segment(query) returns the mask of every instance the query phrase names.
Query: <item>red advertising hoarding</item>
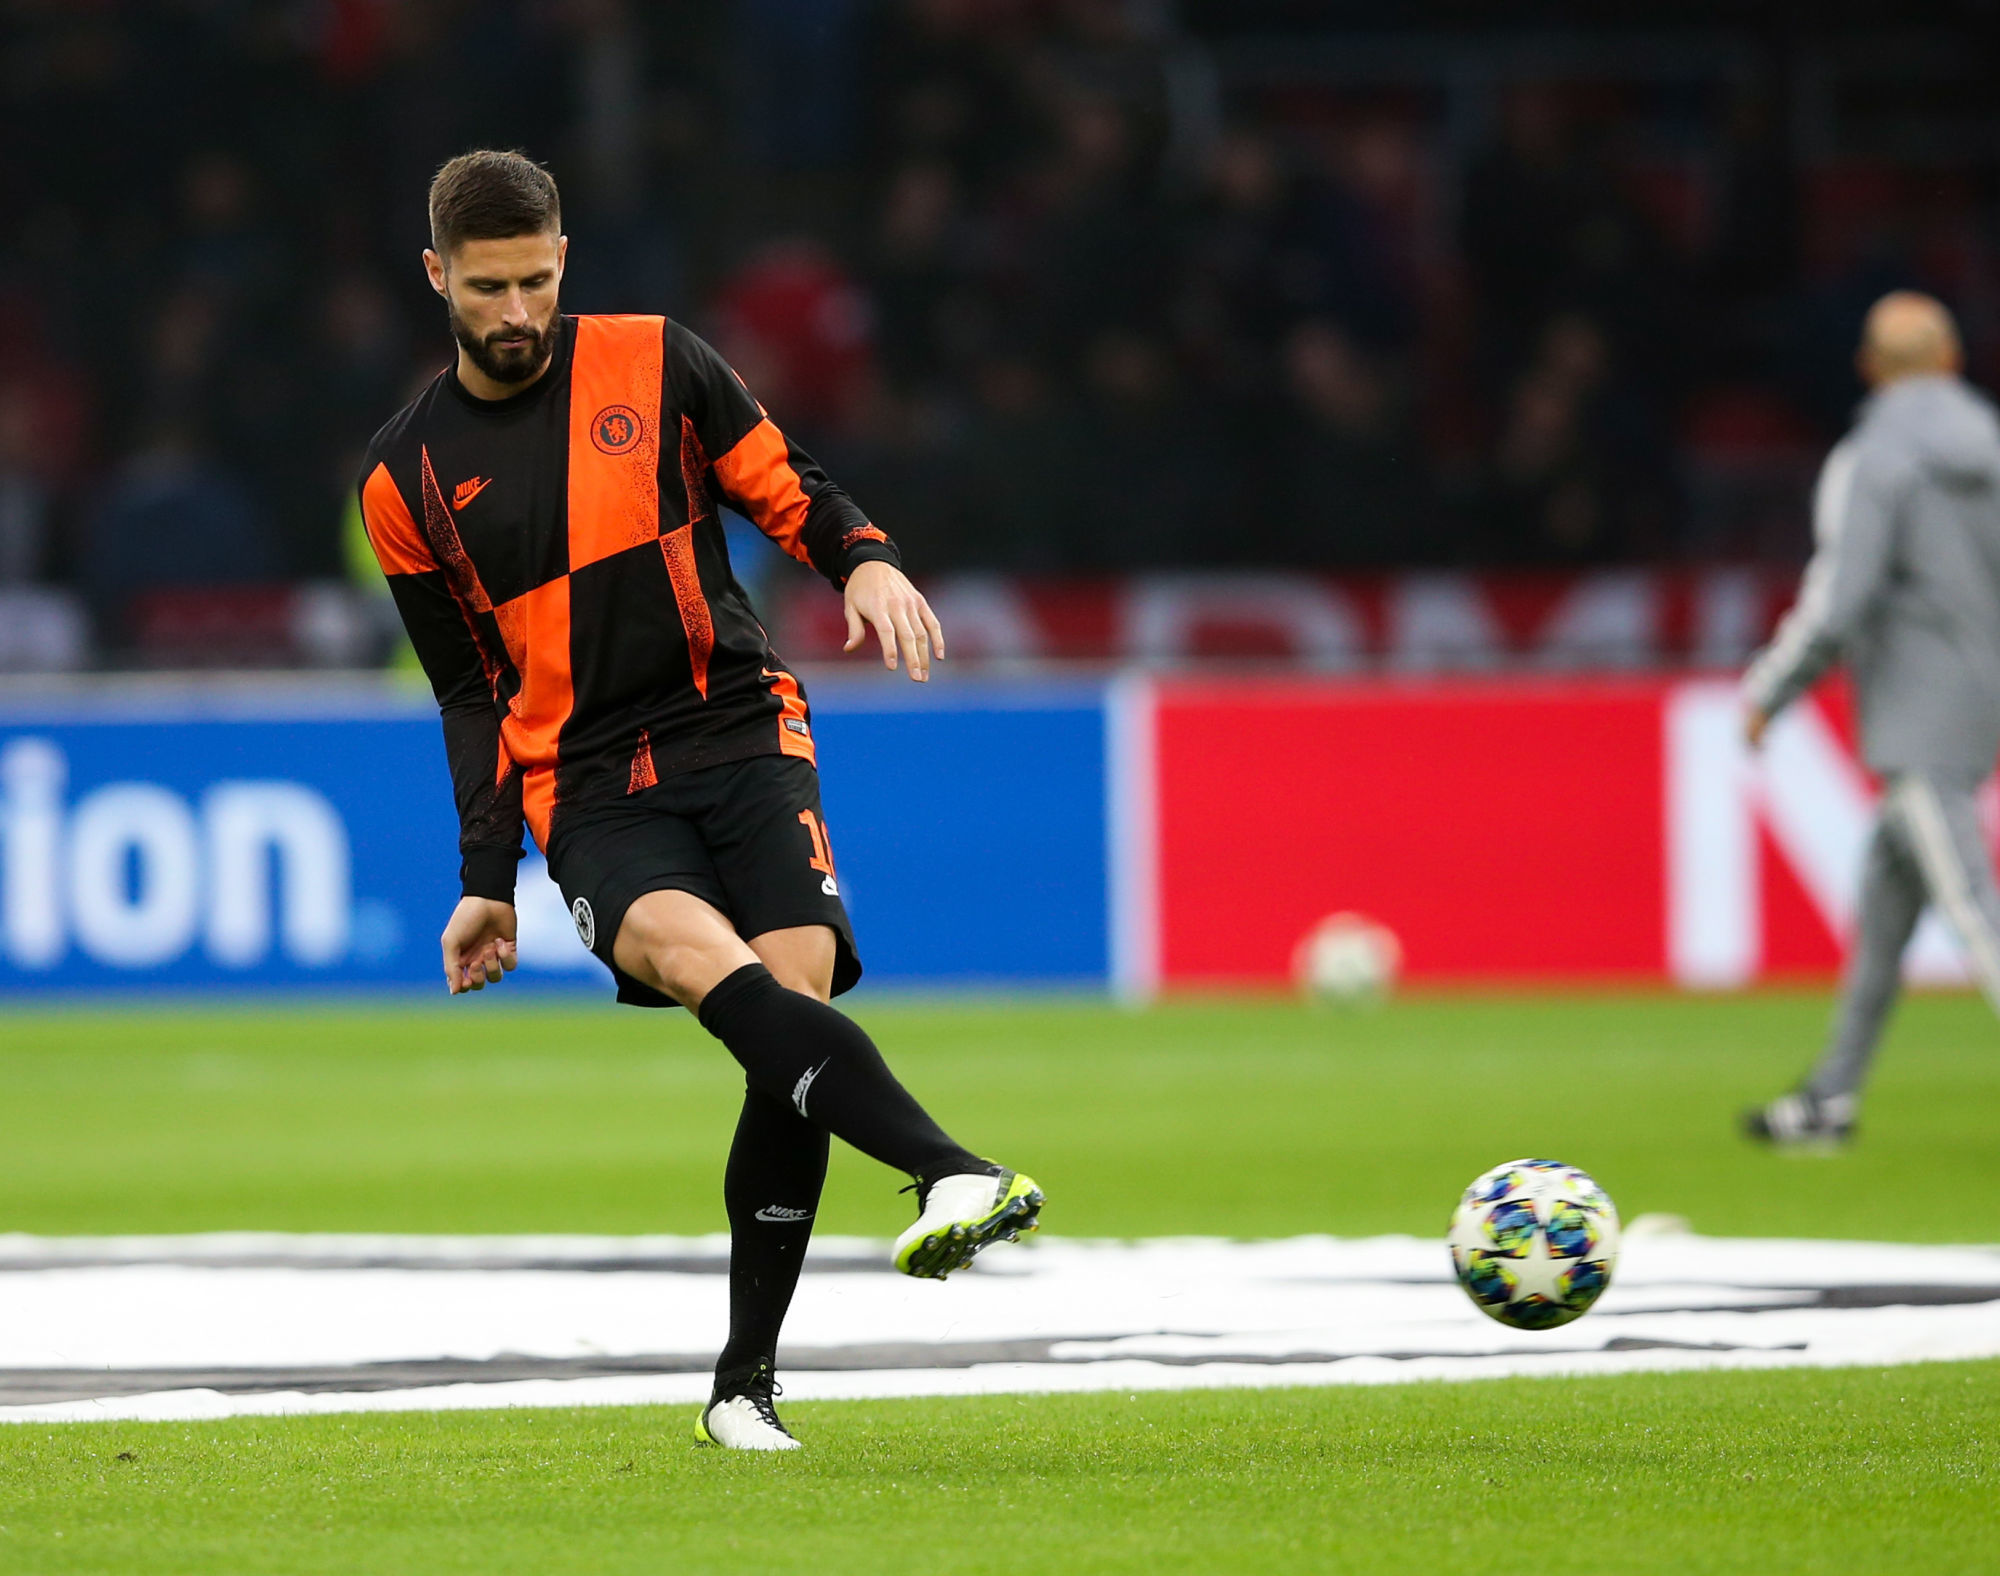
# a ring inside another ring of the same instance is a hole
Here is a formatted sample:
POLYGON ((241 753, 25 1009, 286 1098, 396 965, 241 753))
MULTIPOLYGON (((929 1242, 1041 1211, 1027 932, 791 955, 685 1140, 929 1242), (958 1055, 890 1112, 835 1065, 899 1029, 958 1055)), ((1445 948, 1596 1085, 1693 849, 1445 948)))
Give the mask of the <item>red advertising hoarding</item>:
MULTIPOLYGON (((1407 976, 1419 981, 1652 982, 1717 988, 1833 971, 1851 915, 1876 789, 1855 760, 1842 698, 1814 700, 1782 718, 1761 757, 1743 750, 1735 685, 1722 680, 1553 679, 1528 681, 1161 680, 1151 688, 1151 771, 1156 862, 1150 872, 1153 977, 1166 988, 1281 984, 1303 933, 1330 912, 1358 910, 1390 926, 1403 943, 1407 976)), ((1910 952, 1913 975, 1940 982, 1964 977, 1950 939, 1929 919, 1910 952)))

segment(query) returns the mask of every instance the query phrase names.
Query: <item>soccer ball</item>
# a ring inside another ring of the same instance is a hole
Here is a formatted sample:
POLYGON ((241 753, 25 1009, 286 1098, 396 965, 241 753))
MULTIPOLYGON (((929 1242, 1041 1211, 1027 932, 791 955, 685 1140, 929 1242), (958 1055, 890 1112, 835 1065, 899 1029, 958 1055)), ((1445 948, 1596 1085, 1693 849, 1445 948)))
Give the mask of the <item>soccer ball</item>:
POLYGON ((1616 1259, 1620 1236, 1617 1212, 1608 1195, 1590 1176, 1575 1167, 1547 1159, 1520 1159, 1498 1166, 1478 1178, 1465 1192, 1452 1219, 1449 1238, 1454 1267, 1461 1285, 1481 1311, 1516 1329, 1544 1330, 1565 1324, 1587 1312, 1607 1287, 1616 1259))
POLYGON ((1301 991, 1311 998, 1343 1004, 1357 1004, 1377 1001, 1392 990, 1402 962, 1402 947, 1394 933, 1382 924, 1356 912, 1339 912, 1322 919, 1298 942, 1293 961, 1294 977, 1301 991))

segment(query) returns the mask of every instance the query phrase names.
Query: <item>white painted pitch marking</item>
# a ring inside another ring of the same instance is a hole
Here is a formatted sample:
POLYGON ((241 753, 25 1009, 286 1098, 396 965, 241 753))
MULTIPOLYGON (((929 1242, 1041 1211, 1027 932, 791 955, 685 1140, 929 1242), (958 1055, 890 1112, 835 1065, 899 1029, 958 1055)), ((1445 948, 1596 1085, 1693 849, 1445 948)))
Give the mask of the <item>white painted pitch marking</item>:
MULTIPOLYGON (((820 1239, 786 1327, 787 1348, 842 1366, 784 1368, 790 1399, 1331 1384, 1719 1368, 1865 1365, 2000 1355, 2000 1248, 1675 1237, 1630 1239, 1609 1293, 1585 1319, 1544 1334, 1510 1330, 1482 1316, 1453 1284, 1442 1243, 1404 1237, 1237 1242, 1181 1238, 1118 1243, 1055 1240, 993 1251, 945 1285, 891 1273, 882 1243, 820 1239), (988 1361, 981 1345, 1023 1343, 988 1361)), ((0 1421, 205 1418, 235 1415, 700 1401, 726 1319, 725 1238, 378 1238, 232 1234, 175 1238, 47 1239, 0 1235, 0 1388, 61 1371, 82 1375, 66 1399, 0 1406, 0 1421), (465 1381, 466 1366, 531 1358, 559 1364, 642 1356, 691 1370, 465 1381), (432 1382, 374 1391, 341 1389, 348 1366, 457 1359, 432 1382), (261 1370, 321 1369, 315 1390, 255 1391, 261 1370), (136 1394, 88 1395, 93 1373, 116 1391, 135 1370, 160 1387, 136 1394), (207 1371, 210 1385, 175 1386, 175 1369, 207 1371)))

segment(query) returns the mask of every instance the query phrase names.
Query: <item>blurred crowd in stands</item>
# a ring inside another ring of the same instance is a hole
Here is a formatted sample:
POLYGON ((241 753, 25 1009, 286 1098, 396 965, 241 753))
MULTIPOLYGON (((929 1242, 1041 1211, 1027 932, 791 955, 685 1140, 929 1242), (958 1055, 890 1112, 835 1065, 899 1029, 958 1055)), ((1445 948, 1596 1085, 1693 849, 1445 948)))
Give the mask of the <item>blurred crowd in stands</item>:
MULTIPOLYGON (((1855 143, 1833 107, 1805 113, 1800 61, 1834 59, 1784 29, 1674 35, 1657 66, 1605 23, 1566 30, 1548 65, 1413 24, 1355 53, 1314 9, 1132 0, 10 0, 0 72, 0 585, 70 587, 112 660, 174 617, 176 588, 240 587, 213 641, 256 624, 267 588, 346 576, 352 472, 367 436, 446 361, 450 339, 418 266, 427 177, 445 157, 479 143, 525 148, 558 174, 572 241, 569 310, 669 312, 714 340, 769 407, 927 570, 1100 575, 1217 566, 1323 570, 1788 560, 1802 552, 1809 470, 1858 394, 1847 360, 1865 303, 1899 283, 1935 289, 1961 312, 1977 377, 1999 371, 2000 143, 1970 135, 1855 143)), ((318 636, 326 661, 360 650, 329 613, 318 636)), ((1930 123, 1860 95, 1892 133, 1930 123)), ((1868 70, 1867 35, 1838 58, 1868 70)))

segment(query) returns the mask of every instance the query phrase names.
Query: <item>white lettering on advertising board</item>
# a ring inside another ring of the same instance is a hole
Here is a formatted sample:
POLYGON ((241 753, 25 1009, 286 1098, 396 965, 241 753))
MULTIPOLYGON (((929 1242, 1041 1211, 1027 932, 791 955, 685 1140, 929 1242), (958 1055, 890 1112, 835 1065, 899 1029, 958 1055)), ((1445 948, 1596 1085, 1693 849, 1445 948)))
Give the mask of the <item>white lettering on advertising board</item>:
MULTIPOLYGON (((1670 977, 1693 988, 1726 988, 1751 983, 1763 970, 1766 934, 1759 832, 1761 825, 1819 914, 1844 945, 1853 929, 1862 862, 1875 814, 1876 795, 1866 775, 1815 705, 1795 705, 1772 724, 1762 752, 1754 757, 1743 743, 1741 694, 1734 683, 1704 682, 1681 686, 1669 697, 1665 718, 1668 939, 1670 977)), ((1939 915, 1926 913, 1906 956, 1906 973, 1925 983, 1961 983, 1969 976, 1939 915)))
POLYGON ((55 968, 73 945, 98 964, 136 970, 173 962, 201 944, 214 963, 229 969, 250 969, 278 952, 297 964, 323 968, 347 956, 352 918, 350 845, 342 818, 325 797, 307 785, 285 781, 220 781, 206 788, 198 805, 171 789, 147 782, 106 783, 67 805, 68 763, 61 750, 45 738, 17 737, 0 749, 0 950, 14 967, 29 971, 55 968))

